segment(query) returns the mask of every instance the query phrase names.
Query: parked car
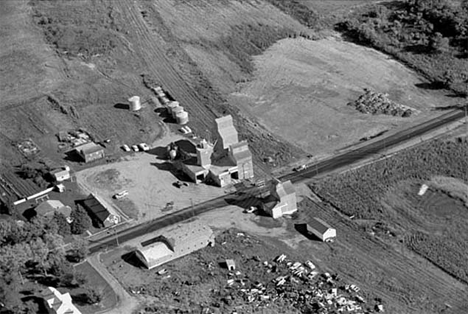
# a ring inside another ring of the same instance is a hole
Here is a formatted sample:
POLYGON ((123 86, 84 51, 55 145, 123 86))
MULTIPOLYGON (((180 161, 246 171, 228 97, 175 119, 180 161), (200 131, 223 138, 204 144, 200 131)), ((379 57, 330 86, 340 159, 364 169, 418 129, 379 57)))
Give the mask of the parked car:
POLYGON ((136 145, 132 145, 132 148, 135 152, 139 151, 139 147, 136 145))
POLYGON ((247 213, 252 213, 256 211, 257 209, 258 208, 254 206, 250 206, 249 208, 244 211, 247 213))
POLYGON ((122 191, 114 195, 115 200, 116 199, 120 199, 128 195, 128 191, 124 190, 125 191, 122 191))
POLYGON ((122 149, 127 152, 131 150, 129 146, 125 144, 126 145, 121 146, 122 149))
POLYGON ((182 188, 184 186, 188 186, 190 185, 186 182, 180 181, 178 181, 174 183, 174 187, 175 186, 178 188, 182 188))
POLYGON ((139 146, 138 147, 143 151, 147 151, 151 148, 145 143, 141 143, 137 145, 139 146))

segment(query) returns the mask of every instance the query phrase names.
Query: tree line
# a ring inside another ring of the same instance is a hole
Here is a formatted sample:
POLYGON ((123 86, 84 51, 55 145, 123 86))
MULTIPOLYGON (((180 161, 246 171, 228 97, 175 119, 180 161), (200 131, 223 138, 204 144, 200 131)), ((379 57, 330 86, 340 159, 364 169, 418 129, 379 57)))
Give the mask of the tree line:
POLYGON ((445 0, 405 0, 407 1, 366 6, 347 17, 344 21, 337 24, 337 28, 355 40, 379 49, 394 56, 420 71, 435 82, 439 82, 445 87, 453 90, 462 96, 468 96, 468 0, 463 0, 459 4, 445 0))

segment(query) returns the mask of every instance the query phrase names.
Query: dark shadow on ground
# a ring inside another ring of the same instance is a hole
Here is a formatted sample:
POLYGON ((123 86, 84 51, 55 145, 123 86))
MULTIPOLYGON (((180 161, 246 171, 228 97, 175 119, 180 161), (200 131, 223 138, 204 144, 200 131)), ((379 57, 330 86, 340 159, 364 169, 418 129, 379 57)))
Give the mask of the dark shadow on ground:
POLYGON ((319 241, 320 239, 316 236, 308 231, 306 223, 296 223, 295 225, 294 223, 294 228, 301 234, 308 239, 311 240, 315 241, 319 241))
POLYGON ((148 153, 155 156, 159 159, 162 160, 166 160, 168 157, 168 152, 167 147, 163 146, 159 146, 151 149, 148 151, 146 152, 148 153))
POLYGON ((160 170, 167 171, 171 172, 174 176, 174 180, 176 181, 177 180, 185 182, 192 182, 188 176, 182 171, 176 168, 173 163, 169 162, 159 163, 154 162, 156 163, 149 163, 153 166, 154 166, 160 170))
POLYGON ((419 83, 415 84, 415 86, 422 89, 431 90, 440 90, 445 88, 444 82, 436 81, 435 82, 431 82, 419 83))
POLYGON ((114 108, 128 110, 130 109, 130 105, 128 104, 120 103, 118 103, 114 105, 114 108))
POLYGON ((458 105, 451 105, 449 106, 435 107, 431 110, 436 111, 442 111, 458 109, 462 109, 464 108, 458 105))
POLYGON ((169 112, 167 108, 164 108, 160 107, 155 109, 155 112, 162 118, 164 123, 170 123, 175 124, 176 122, 176 121, 169 112))
POLYGON ((81 156, 80 157, 79 153, 74 149, 65 153, 65 157, 64 159, 68 161, 77 162, 83 162, 83 160, 81 156))
POLYGON ((127 263, 135 267, 140 268, 145 268, 145 266, 137 256, 135 251, 131 251, 121 256, 122 260, 127 263))

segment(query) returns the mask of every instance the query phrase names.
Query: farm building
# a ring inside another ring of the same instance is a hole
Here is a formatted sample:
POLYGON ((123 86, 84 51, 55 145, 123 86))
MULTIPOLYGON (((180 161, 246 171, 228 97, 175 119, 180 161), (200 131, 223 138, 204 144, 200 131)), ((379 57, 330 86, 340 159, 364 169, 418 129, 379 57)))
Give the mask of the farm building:
POLYGON ((325 242, 333 241, 336 237, 336 230, 319 218, 314 217, 307 225, 307 231, 312 234, 316 236, 320 239, 325 242))
POLYGON ((48 200, 41 203, 35 208, 36 214, 45 217, 49 219, 53 218, 54 214, 56 211, 63 214, 67 219, 70 223, 71 222, 71 218, 70 218, 72 210, 69 206, 66 206, 61 202, 57 200, 48 200))
POLYGON ((101 159, 105 157, 105 152, 103 147, 92 142, 90 142, 76 147, 76 151, 86 163, 101 159))
POLYGON ((146 268, 151 269, 170 261, 186 255, 210 245, 214 246, 214 236, 213 232, 209 227, 196 223, 186 223, 165 229, 157 236, 149 240, 142 243, 140 247, 136 252, 136 256, 139 258, 146 268))
POLYGON ((253 167, 252 154, 249 149, 248 144, 245 140, 241 142, 237 143, 231 145, 229 150, 230 154, 230 158, 237 168, 237 173, 238 179, 249 179, 254 177, 253 167))
POLYGON ((198 184, 209 178, 216 184, 221 187, 227 186, 236 180, 250 179, 254 177, 252 155, 246 141, 239 142, 237 132, 233 125, 231 115, 216 119, 219 137, 216 145, 209 143, 204 139, 197 144, 191 143, 190 147, 182 147, 187 145, 186 143, 182 146, 176 143, 181 156, 177 164, 178 168, 182 170, 194 182, 198 184))
POLYGON ((56 211, 62 213, 69 221, 71 215, 72 209, 68 206, 65 205, 61 202, 57 200, 48 200, 40 203, 35 209, 37 215, 43 216, 47 218, 52 218, 55 212, 56 211))
POLYGON ((278 181, 272 184, 270 188, 270 194, 263 201, 263 210, 275 219, 280 217, 286 214, 287 215, 291 214, 297 211, 297 204, 296 193, 291 181, 281 182, 278 181))
POLYGON ((69 293, 62 294, 56 289, 52 287, 48 287, 41 292, 41 296, 44 301, 46 310, 48 314, 82 314, 75 306, 72 302, 72 299, 69 293))
POLYGON ((51 171, 50 173, 53 178, 56 182, 61 182, 67 180, 68 180, 71 178, 70 173, 70 168, 67 166, 65 166, 65 167, 51 171))
POLYGON ((121 218, 119 214, 117 214, 114 208, 105 202, 96 195, 92 193, 89 197, 82 202, 86 209, 98 224, 103 227, 108 227, 117 224, 121 222, 121 218))
POLYGON ((238 134, 233 124, 233 119, 231 115, 226 116, 222 117, 215 120, 217 127, 218 138, 218 142, 220 145, 221 149, 226 150, 232 145, 238 143, 238 134))

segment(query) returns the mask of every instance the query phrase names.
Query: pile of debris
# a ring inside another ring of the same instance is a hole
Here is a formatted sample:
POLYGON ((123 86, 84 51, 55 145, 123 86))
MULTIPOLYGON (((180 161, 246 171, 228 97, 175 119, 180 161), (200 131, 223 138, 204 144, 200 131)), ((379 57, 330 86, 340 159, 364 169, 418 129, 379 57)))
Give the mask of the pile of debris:
MULTIPOLYGON (((241 271, 230 272, 226 287, 233 294, 242 299, 242 302, 261 308, 269 307, 270 304, 277 302, 294 307, 302 312, 315 311, 322 313, 342 312, 349 313, 364 313, 370 310, 369 306, 365 306, 367 302, 363 296, 359 295, 360 289, 355 285, 339 284, 340 280, 337 275, 332 275, 326 272, 321 274, 316 268, 314 264, 309 261, 304 263, 289 261, 284 253, 278 257, 273 262, 263 261, 262 266, 267 272, 276 275, 271 281, 266 283, 256 281, 252 281, 247 277, 242 276, 241 271)), ((378 311, 383 309, 381 306, 374 308, 378 311)))
POLYGON ((382 114, 403 117, 409 117, 413 114, 415 110, 407 106, 402 105, 394 102, 389 99, 387 94, 385 94, 374 92, 368 89, 364 89, 364 94, 360 95, 358 99, 354 101, 347 104, 348 106, 352 106, 362 113, 369 114, 382 114))

